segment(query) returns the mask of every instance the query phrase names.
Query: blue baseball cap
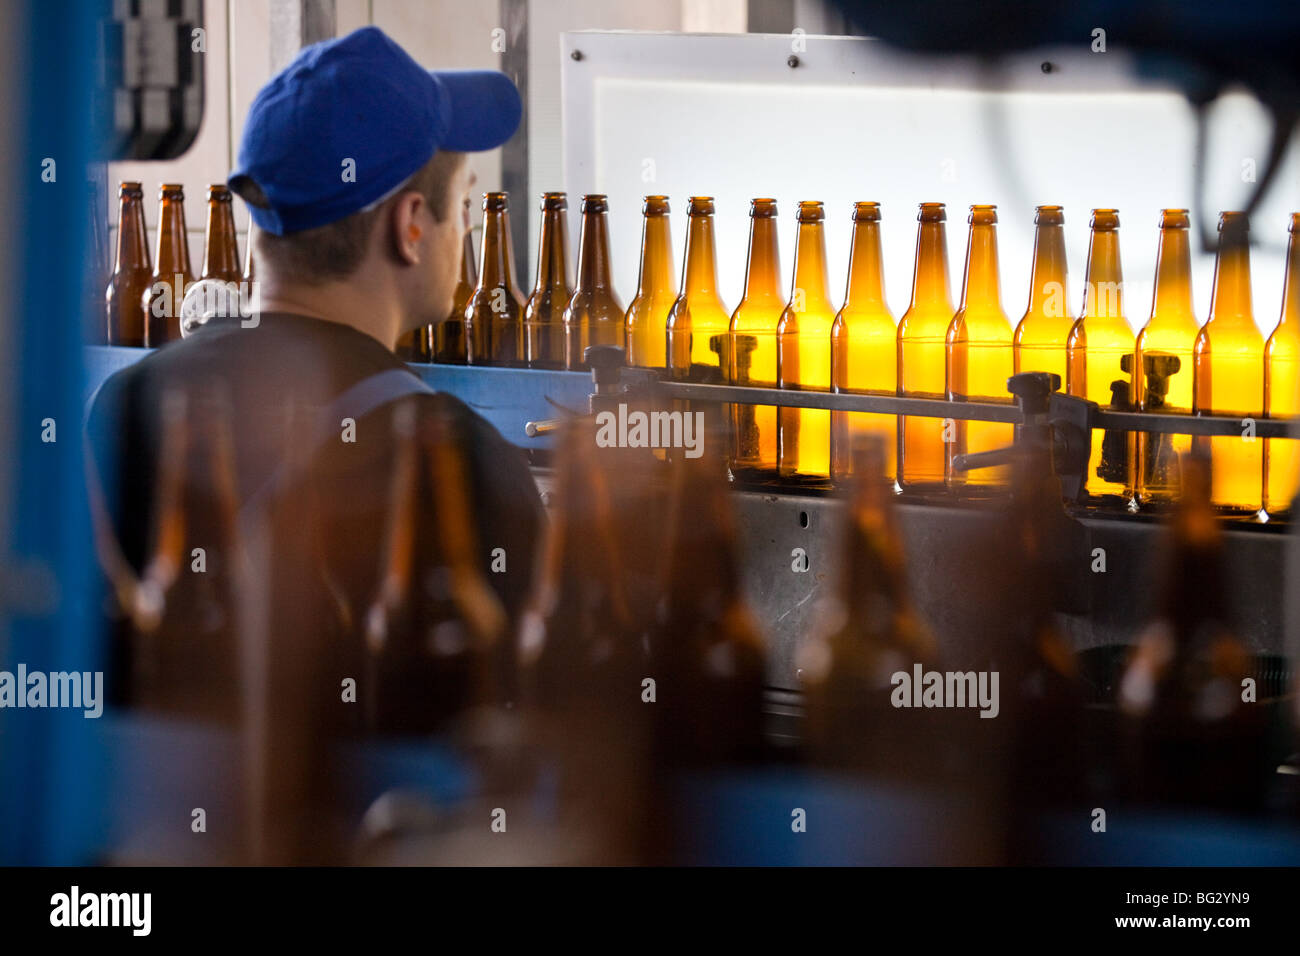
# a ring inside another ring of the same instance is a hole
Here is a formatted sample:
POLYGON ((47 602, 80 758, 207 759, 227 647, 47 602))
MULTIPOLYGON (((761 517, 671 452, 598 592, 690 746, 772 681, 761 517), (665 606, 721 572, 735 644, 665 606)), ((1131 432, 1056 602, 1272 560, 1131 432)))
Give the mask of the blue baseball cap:
POLYGON ((497 71, 427 71, 380 29, 370 25, 341 38, 307 46, 257 93, 246 121, 235 170, 229 175, 229 187, 249 203, 252 219, 258 228, 277 235, 318 227, 343 218, 389 196, 442 149, 467 152, 493 149, 508 140, 519 124, 523 106, 513 81, 497 71))

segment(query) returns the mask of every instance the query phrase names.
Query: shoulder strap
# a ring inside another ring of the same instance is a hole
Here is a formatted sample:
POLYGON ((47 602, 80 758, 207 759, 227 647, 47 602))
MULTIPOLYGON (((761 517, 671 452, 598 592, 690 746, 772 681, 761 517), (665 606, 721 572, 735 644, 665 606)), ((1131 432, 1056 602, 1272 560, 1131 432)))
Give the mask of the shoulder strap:
MULTIPOLYGON (((338 434, 341 421, 345 418, 360 419, 371 412, 395 400, 418 393, 435 394, 434 390, 413 373, 405 369, 389 369, 369 376, 351 386, 320 410, 313 423, 305 460, 311 460, 323 445, 338 434)), ((264 506, 277 487, 289 481, 292 468, 288 459, 282 461, 260 488, 246 500, 241 509, 241 521, 246 521, 264 506)))

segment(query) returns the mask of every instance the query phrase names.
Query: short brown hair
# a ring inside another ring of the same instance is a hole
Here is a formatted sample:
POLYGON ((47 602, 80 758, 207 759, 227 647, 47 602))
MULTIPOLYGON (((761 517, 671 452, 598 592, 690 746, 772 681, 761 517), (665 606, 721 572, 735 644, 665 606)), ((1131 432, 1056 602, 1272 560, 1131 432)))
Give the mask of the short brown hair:
POLYGON ((439 151, 387 200, 372 208, 362 210, 324 226, 278 235, 257 231, 257 259, 270 263, 275 271, 288 273, 303 281, 313 284, 346 277, 358 270, 376 223, 397 197, 405 192, 416 191, 423 196, 436 220, 443 223, 449 213, 448 182, 464 157, 463 152, 439 151))

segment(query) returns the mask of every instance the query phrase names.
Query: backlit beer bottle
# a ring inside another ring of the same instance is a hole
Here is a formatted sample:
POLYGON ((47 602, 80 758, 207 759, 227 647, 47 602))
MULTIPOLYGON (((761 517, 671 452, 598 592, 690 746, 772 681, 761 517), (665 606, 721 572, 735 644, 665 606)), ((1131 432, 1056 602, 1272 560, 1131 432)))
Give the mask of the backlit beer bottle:
MULTIPOLYGON (((778 323, 778 387, 784 389, 830 391, 831 338, 836 310, 830 301, 823 224, 824 217, 823 204, 818 201, 800 202, 795 253, 795 266, 790 297, 778 323)), ((830 476, 830 411, 779 407, 778 412, 778 465, 781 478, 818 481, 830 476)))
MULTIPOLYGON (((943 203, 921 203, 918 215, 917 246, 911 304, 898 324, 898 395, 932 399, 946 398, 946 335, 955 311, 950 298, 945 224, 946 214, 943 203)), ((903 490, 924 491, 943 490, 946 486, 946 432, 951 432, 953 424, 942 419, 900 415, 898 443, 898 483, 903 490)))
POLYGON ((572 294, 568 269, 569 249, 567 218, 567 198, 564 192, 547 192, 542 195, 540 206, 542 217, 540 232, 536 281, 532 292, 524 307, 525 356, 529 367, 555 369, 564 368, 564 337, 563 312, 572 294))
POLYGON ((110 345, 145 346, 145 296, 153 282, 145 224, 141 183, 134 181, 123 181, 119 188, 120 204, 115 267, 106 294, 107 341, 110 345))
MULTIPOLYGON (((1282 307, 1280 318, 1266 345, 1265 384, 1265 414, 1269 417, 1300 417, 1300 213, 1293 213, 1290 221, 1282 307)), ((1264 507, 1269 516, 1287 514, 1300 484, 1300 448, 1295 440, 1265 439, 1264 507)))
POLYGON ((617 296, 613 283, 609 247, 607 213, 608 204, 605 194, 590 194, 583 197, 579 257, 575 290, 563 312, 565 369, 585 369, 584 354, 586 347, 594 345, 610 345, 625 347, 625 310, 617 296))
POLYGON ((161 207, 155 267, 150 286, 144 297, 146 316, 146 346, 155 347, 180 338, 180 308, 186 291, 194 279, 190 264, 184 213, 184 192, 180 184, 165 184, 161 187, 160 200, 161 207))
MULTIPOLYGON (((996 206, 972 205, 968 220, 970 227, 961 305, 953 318, 947 333, 947 396, 950 401, 1011 402, 1005 386, 1013 371, 1013 329, 1001 305, 996 232, 996 206)), ((1010 445, 1014 437, 1013 425, 976 421, 955 422, 955 442, 948 443, 948 484, 972 488, 1006 485, 1006 468, 988 468, 962 473, 952 467, 953 456, 960 453, 978 453, 1010 445)))
POLYGON ((204 259, 200 278, 219 280, 237 284, 243 279, 237 244, 233 211, 233 196, 225 184, 215 184, 208 187, 208 215, 206 229, 204 259))
POLYGON ((852 479, 837 587, 821 610, 821 622, 811 639, 798 649, 797 662, 807 697, 808 745, 818 763, 853 769, 884 769, 906 757, 904 741, 893 739, 901 725, 890 702, 893 673, 911 671, 914 664, 934 665, 936 645, 908 598, 904 555, 889 488, 887 465, 896 435, 865 432, 851 435, 852 479))
MULTIPOLYGON (((786 302, 780 272, 776 199, 758 198, 750 201, 750 238, 744 296, 731 317, 728 382, 740 386, 777 388, 777 328, 786 302)), ((734 476, 743 479, 760 480, 777 477, 777 407, 736 404, 733 408, 733 446, 730 466, 734 476)))
POLYGON ((434 362, 447 364, 467 364, 467 346, 465 332, 465 309, 478 281, 476 258, 471 230, 467 229, 464 237, 459 278, 454 291, 452 307, 447 318, 442 322, 434 326, 433 335, 434 362))
POLYGON ((1194 348, 1194 413, 1232 416, 1243 420, 1241 435, 1194 438, 1193 446, 1210 456, 1212 501, 1215 508, 1224 513, 1243 515, 1257 514, 1262 504, 1263 443, 1255 438, 1250 420, 1262 415, 1264 395, 1264 340, 1254 321, 1250 277, 1248 221, 1241 212, 1222 212, 1219 224, 1219 248, 1216 260, 1211 308, 1208 320, 1197 335, 1194 348))
POLYGON ((522 354, 522 319, 524 303, 516 284, 514 259, 509 227, 508 194, 503 192, 487 192, 483 199, 484 225, 478 283, 467 301, 464 315, 468 365, 488 364, 507 365, 517 362, 522 354))
POLYGON ((678 294, 672 251, 668 197, 661 195, 645 196, 643 211, 643 237, 637 293, 628 308, 625 321, 627 365, 640 367, 663 368, 667 365, 666 348, 667 318, 678 294))
MULTIPOLYGON (((1099 403, 1101 407, 1114 406, 1116 400, 1128 411, 1129 376, 1124 367, 1131 360, 1135 339, 1124 315, 1122 293, 1123 285, 1118 232, 1119 218, 1116 209, 1094 209, 1082 313, 1073 325, 1067 345, 1067 393, 1099 403)), ((1127 437, 1122 433, 1102 436, 1100 428, 1092 430, 1091 451, 1084 478, 1089 502, 1127 508, 1132 498, 1127 437)))
POLYGON ((714 227, 714 203, 712 197, 690 197, 688 209, 688 224, 681 290, 669 313, 667 321, 667 350, 668 366, 675 378, 684 379, 689 376, 691 364, 723 366, 720 356, 710 346, 711 337, 728 332, 730 325, 730 313, 720 298, 717 288, 717 272, 714 227))
MULTIPOLYGON (((884 296, 879 204, 875 202, 857 202, 853 214, 854 226, 845 301, 833 324, 831 335, 831 384, 835 391, 864 392, 892 395, 897 393, 897 327, 884 296)), ((831 474, 837 480, 845 477, 852 471, 852 436, 859 434, 878 434, 888 437, 886 459, 880 470, 887 480, 892 480, 896 472, 897 416, 865 413, 832 412, 831 474)))
MULTIPOLYGON (((1130 397, 1139 411, 1190 414, 1192 409, 1193 351, 1199 328, 1193 309, 1188 212, 1184 209, 1167 209, 1162 212, 1151 316, 1136 337, 1130 397)), ((1134 496, 1139 506, 1172 504, 1179 495, 1179 461, 1191 447, 1191 436, 1141 432, 1134 432, 1134 496)))
POLYGON ((1014 341, 1014 373, 1040 371, 1058 374, 1063 387, 1067 380, 1067 343, 1074 319, 1069 310, 1068 270, 1064 235, 1062 207, 1053 205, 1036 206, 1034 255, 1027 309, 1016 327, 1014 341))

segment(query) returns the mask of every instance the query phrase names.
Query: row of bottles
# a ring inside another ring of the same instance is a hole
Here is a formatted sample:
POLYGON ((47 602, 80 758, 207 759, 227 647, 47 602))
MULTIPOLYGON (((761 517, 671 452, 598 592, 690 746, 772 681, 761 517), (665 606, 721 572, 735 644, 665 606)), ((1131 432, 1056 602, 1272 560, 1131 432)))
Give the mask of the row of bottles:
POLYGON ((191 268, 184 210, 184 192, 181 184, 161 184, 156 252, 151 262, 147 239, 142 187, 139 181, 122 181, 119 190, 119 211, 116 256, 113 270, 105 292, 106 323, 103 341, 110 345, 156 347, 181 337, 180 304, 188 288, 200 278, 237 283, 252 279, 251 242, 242 267, 237 243, 232 194, 225 184, 213 184, 208 187, 208 207, 203 264, 198 277, 191 268))
MULTIPOLYGON (((691 197, 680 287, 674 274, 667 196, 646 196, 638 290, 625 312, 611 284, 605 196, 584 197, 577 285, 568 287, 564 194, 544 193, 537 281, 526 303, 514 286, 505 194, 486 195, 484 238, 477 277, 468 245, 455 307, 446 327, 467 330, 463 352, 439 351, 434 360, 578 369, 587 344, 624 344, 630 365, 668 368, 674 377, 772 388, 867 392, 952 401, 1008 402, 1005 380, 1018 371, 1046 371, 1060 375, 1062 390, 1116 410, 1243 417, 1243 437, 1196 438, 1158 433, 1095 433, 1085 477, 1089 503, 1132 510, 1170 505, 1179 496, 1179 460, 1195 445, 1211 455, 1215 506, 1226 513, 1285 512, 1300 478, 1300 452, 1290 440, 1254 440, 1251 419, 1300 413, 1300 264, 1293 216, 1281 320, 1266 344, 1253 323, 1245 215, 1224 212, 1210 317, 1202 328, 1193 312, 1187 210, 1169 209, 1161 213, 1155 290, 1149 319, 1135 338, 1126 319, 1117 209, 1094 209, 1082 308, 1072 313, 1061 206, 1038 206, 1029 302, 1014 326, 1001 304, 995 206, 973 205, 960 303, 951 301, 944 204, 921 203, 911 304, 896 323, 884 298, 879 203, 856 202, 848 279, 843 306, 837 310, 830 296, 821 202, 799 203, 793 276, 787 293, 782 281, 774 199, 751 200, 749 249, 743 298, 732 312, 718 294, 712 198, 691 197)), ((848 476, 851 433, 893 435, 887 469, 904 492, 978 495, 1007 487, 1006 468, 957 471, 957 456, 1009 445, 1013 426, 986 422, 744 405, 733 407, 730 464, 738 478, 819 483, 848 476)))

